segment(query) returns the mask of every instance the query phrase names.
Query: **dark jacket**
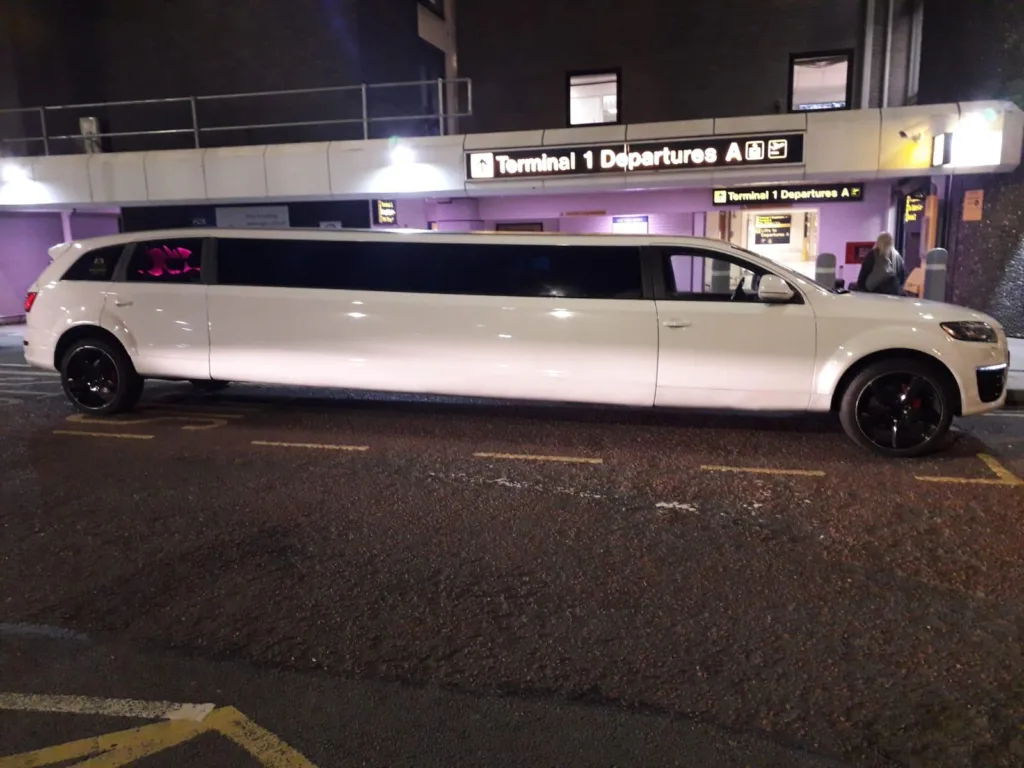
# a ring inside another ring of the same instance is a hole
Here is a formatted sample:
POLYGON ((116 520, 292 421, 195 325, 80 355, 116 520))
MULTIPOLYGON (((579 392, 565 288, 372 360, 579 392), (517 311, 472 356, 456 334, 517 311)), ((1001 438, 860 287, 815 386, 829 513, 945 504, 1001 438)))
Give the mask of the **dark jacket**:
POLYGON ((905 263, 903 258, 894 248, 895 273, 887 280, 872 289, 867 288, 867 281, 875 268, 877 259, 882 258, 877 247, 873 247, 866 255, 860 269, 856 285, 858 291, 901 296, 906 280, 905 263))

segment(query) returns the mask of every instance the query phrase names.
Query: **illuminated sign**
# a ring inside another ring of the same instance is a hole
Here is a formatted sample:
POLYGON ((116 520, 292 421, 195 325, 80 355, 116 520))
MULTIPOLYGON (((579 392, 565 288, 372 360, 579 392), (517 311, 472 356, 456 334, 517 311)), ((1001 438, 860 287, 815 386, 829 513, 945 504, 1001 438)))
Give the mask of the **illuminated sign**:
POLYGON ((649 220, 648 216, 617 216, 612 218, 612 230, 613 234, 648 234, 649 220))
POLYGON ((793 164, 803 163, 804 134, 715 137, 693 139, 501 150, 466 152, 466 179, 473 181, 618 173, 637 173, 793 164))
POLYGON ((836 202, 856 202, 864 200, 864 183, 852 183, 850 184, 796 185, 786 186, 761 186, 721 189, 714 189, 712 201, 714 206, 729 205, 746 205, 813 202, 817 203, 836 202))
POLYGON ((397 221, 396 202, 392 200, 376 200, 374 204, 374 224, 381 226, 395 225, 397 221))
POLYGON ((921 194, 917 194, 907 196, 905 202, 905 222, 910 223, 917 222, 925 207, 925 195, 921 194))
POLYGON ((792 215, 788 214, 773 214, 755 216, 755 245, 787 245, 791 243, 792 221, 792 215))

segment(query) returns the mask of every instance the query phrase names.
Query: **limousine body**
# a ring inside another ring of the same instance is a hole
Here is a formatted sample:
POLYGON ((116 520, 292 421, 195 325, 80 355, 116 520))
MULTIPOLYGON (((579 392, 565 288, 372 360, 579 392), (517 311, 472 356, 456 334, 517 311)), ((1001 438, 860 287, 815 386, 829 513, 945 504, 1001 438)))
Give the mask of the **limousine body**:
POLYGON ((1009 357, 1005 333, 994 319, 966 308, 911 299, 835 292, 752 252, 719 241, 668 237, 508 235, 302 230, 197 229, 121 234, 51 248, 51 263, 27 294, 25 356, 30 365, 60 372, 68 399, 79 411, 108 415, 134 407, 146 378, 184 380, 209 390, 237 382, 649 407, 838 412, 847 435, 864 447, 889 456, 917 456, 939 446, 953 418, 990 411, 1004 404, 1009 357))

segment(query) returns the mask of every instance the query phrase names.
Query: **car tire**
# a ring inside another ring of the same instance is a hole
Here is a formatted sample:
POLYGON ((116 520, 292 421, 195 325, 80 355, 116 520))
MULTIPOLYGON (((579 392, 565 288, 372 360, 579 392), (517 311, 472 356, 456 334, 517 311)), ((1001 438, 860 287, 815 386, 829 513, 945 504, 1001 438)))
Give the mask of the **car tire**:
POLYGON ((136 371, 128 355, 120 346, 99 338, 85 338, 73 343, 63 356, 60 369, 62 386, 69 402, 80 412, 92 415, 109 415, 129 411, 139 402, 144 386, 144 380, 136 371))
POLYGON ((952 422, 955 398, 950 379, 937 364, 930 364, 920 360, 892 358, 871 363, 856 375, 844 391, 840 407, 840 419, 845 432, 857 444, 881 456, 889 458, 910 458, 925 455, 935 451, 943 444, 952 422))
POLYGON ((190 383, 197 389, 206 393, 213 393, 224 390, 229 386, 229 382, 216 380, 190 380, 190 383))

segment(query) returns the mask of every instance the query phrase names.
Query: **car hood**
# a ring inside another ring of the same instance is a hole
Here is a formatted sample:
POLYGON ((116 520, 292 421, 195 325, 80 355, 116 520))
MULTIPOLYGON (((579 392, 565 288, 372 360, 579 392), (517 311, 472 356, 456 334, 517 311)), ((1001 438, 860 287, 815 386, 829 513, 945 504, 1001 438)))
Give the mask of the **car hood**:
POLYGON ((981 312, 964 307, 945 303, 913 298, 851 292, 840 294, 831 294, 829 303, 829 314, 836 317, 867 318, 879 320, 937 322, 968 321, 979 321, 988 323, 996 328, 1001 328, 1000 324, 993 318, 981 312))

